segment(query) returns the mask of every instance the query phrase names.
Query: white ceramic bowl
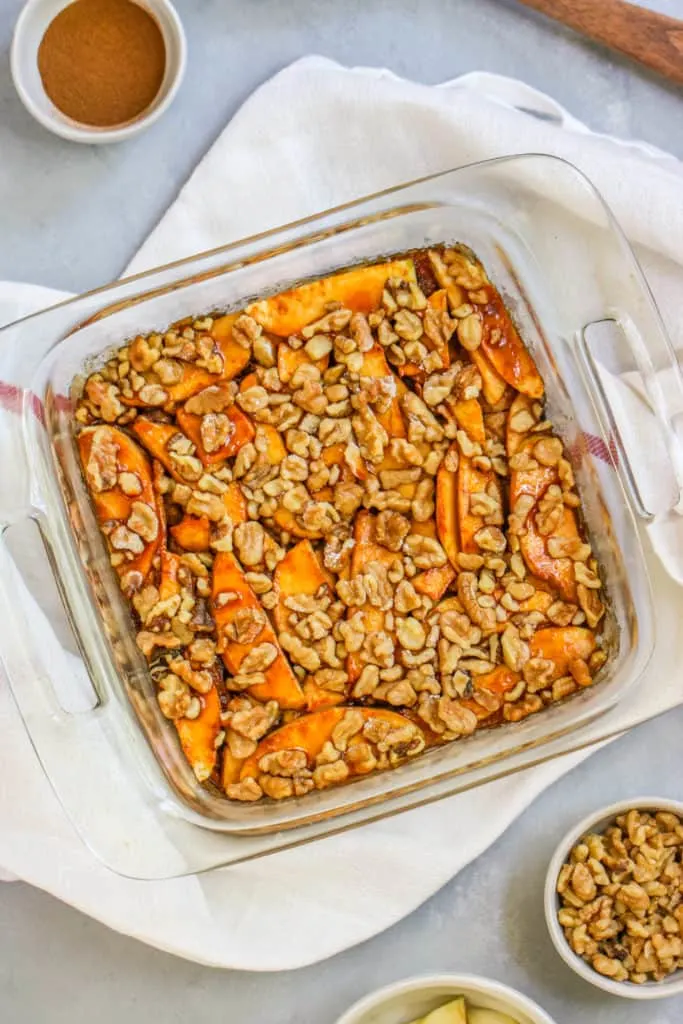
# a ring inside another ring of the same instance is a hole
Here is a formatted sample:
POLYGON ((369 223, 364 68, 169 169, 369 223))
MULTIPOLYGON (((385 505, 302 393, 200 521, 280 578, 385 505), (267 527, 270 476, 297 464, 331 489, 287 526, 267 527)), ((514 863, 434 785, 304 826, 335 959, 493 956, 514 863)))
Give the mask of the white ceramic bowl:
POLYGON ((166 51, 166 68, 160 89, 153 102, 141 116, 125 125, 108 128, 100 128, 79 123, 66 116, 51 102, 44 89, 38 67, 38 49, 46 29, 59 12, 74 0, 28 0, 16 23, 11 50, 11 71, 16 90, 25 107, 37 121, 50 131, 71 141, 92 144, 102 144, 121 141, 139 133, 159 119, 173 101, 183 79, 186 63, 186 38, 179 18, 170 0, 135 0, 153 15, 162 33, 166 51))
POLYGON ((389 985, 366 996, 356 1003, 338 1019, 337 1024, 405 1024, 423 1016, 457 996, 463 995, 474 1005, 508 1014, 522 1024, 554 1024, 553 1020, 535 1002, 513 989, 496 981, 468 974, 441 974, 415 977, 389 985))
POLYGON ((640 985, 629 982, 617 982, 600 974, 570 948, 557 917, 560 906, 556 885, 560 870, 567 859, 573 847, 583 835, 589 832, 600 833, 615 822, 616 817, 633 808, 643 811, 669 811, 683 817, 683 803, 656 797, 632 797, 596 811, 572 828, 559 843, 551 860, 546 878, 544 897, 544 906, 547 925, 556 949, 568 966, 589 983, 611 994, 631 999, 648 1000, 669 997, 683 993, 683 970, 679 970, 660 982, 647 982, 640 985))

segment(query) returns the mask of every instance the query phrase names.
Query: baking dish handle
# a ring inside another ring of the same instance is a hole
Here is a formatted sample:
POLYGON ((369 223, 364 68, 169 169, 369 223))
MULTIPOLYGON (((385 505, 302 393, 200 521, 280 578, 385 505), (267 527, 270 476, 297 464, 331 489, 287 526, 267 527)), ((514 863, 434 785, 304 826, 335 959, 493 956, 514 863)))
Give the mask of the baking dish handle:
POLYGON ((35 691, 41 690, 45 713, 54 718, 91 711, 100 705, 100 700, 91 680, 91 675, 69 618, 67 608, 54 576, 37 521, 30 519, 16 522, 3 528, 0 534, 0 660, 17 703, 21 707, 23 694, 29 686, 35 691))
POLYGON ((0 379, 0 462, 3 474, 3 484, 0 488, 0 527, 31 516, 33 506, 32 499, 34 463, 29 454, 25 439, 25 423, 32 420, 39 426, 44 425, 44 406, 34 393, 0 379))
POLYGON ((647 343, 634 321, 627 314, 613 314, 585 325, 579 333, 579 349, 582 367, 589 379, 594 402, 604 435, 610 442, 608 451, 599 453, 611 461, 638 517, 651 523, 672 513, 683 516, 683 380, 677 358, 661 327, 649 333, 647 343))

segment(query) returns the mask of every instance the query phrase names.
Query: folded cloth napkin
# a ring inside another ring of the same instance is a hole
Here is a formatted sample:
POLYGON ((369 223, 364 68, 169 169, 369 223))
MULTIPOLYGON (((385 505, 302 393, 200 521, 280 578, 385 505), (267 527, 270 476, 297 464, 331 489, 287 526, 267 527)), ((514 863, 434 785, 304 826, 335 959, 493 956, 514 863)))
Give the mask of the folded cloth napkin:
MULTIPOLYGON (((138 271, 255 233, 400 182, 487 157, 527 151, 556 153, 581 167, 605 195, 640 254, 675 341, 683 348, 683 318, 677 315, 683 277, 683 170, 675 159, 648 147, 592 134, 553 101, 516 81, 475 74, 433 88, 403 81, 386 70, 344 69, 322 58, 308 58, 283 71, 254 94, 221 135, 128 269, 138 271)), ((5 684, 0 686, 0 723, 4 760, 22 782, 20 795, 9 783, 9 772, 0 777, 0 871, 27 880, 116 929, 162 949, 207 964, 253 970, 281 970, 315 962, 374 935, 410 912, 495 840, 535 796, 587 754, 575 754, 422 809, 299 849, 202 876, 159 882, 136 882, 112 874, 76 838, 37 762, 5 684)), ((659 625, 668 639, 665 653, 658 650, 634 699, 612 723, 615 730, 676 705, 683 696, 671 669, 683 661, 683 595, 650 554, 659 625)), ((59 300, 59 293, 12 284, 0 287, 0 324, 59 300)), ((45 618, 36 620, 35 636, 51 627, 45 618)))

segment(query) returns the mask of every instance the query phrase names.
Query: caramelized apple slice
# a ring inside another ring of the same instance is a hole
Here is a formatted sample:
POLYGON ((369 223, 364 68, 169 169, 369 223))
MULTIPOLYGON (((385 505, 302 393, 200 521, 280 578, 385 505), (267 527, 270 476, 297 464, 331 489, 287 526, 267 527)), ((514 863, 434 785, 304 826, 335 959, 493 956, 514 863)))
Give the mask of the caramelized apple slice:
MULTIPOLYGON (((436 494, 436 527, 439 540, 454 569, 459 572, 458 552, 457 519, 457 498, 456 471, 446 468, 447 456, 437 471, 436 494)), ((459 456, 459 451, 455 442, 451 449, 459 456)))
POLYGON ((357 514, 354 524, 354 533, 355 545, 352 553, 351 564, 351 573, 352 577, 363 573, 368 563, 374 561, 380 562, 388 567, 394 564, 399 556, 376 541, 375 518, 370 512, 363 510, 357 514))
POLYGON ((180 556, 173 552, 169 552, 164 545, 160 553, 160 573, 159 592, 160 600, 166 600, 180 593, 180 585, 178 580, 178 576, 181 565, 180 556))
POLYGON ((228 485, 227 489, 223 496, 223 502, 228 516, 234 525, 247 521, 247 501, 238 482, 234 481, 228 485))
POLYGON ((243 571, 236 558, 230 552, 218 552, 215 558, 213 567, 212 594, 213 611, 218 639, 218 647, 225 665, 229 672, 237 674, 244 659, 256 645, 271 644, 276 650, 276 658, 264 671, 265 681, 250 688, 249 693, 259 701, 276 700, 282 708, 301 708, 306 703, 300 686, 287 659, 281 649, 272 626, 265 616, 257 597, 247 582, 243 571), (233 639, 230 628, 238 612, 252 610, 265 620, 260 633, 249 643, 240 643, 233 639), (237 595, 223 604, 218 597, 226 595, 237 595))
POLYGON ((297 334, 306 326, 326 314, 330 302, 338 302, 344 307, 356 312, 368 313, 380 307, 385 284, 389 278, 399 278, 406 281, 415 281, 415 269, 412 260, 397 260, 388 263, 356 268, 320 280, 309 282, 270 298, 251 304, 246 311, 268 332, 284 338, 297 334))
POLYGON ((309 540, 302 540, 288 551, 286 555, 278 564, 274 573, 273 581, 280 600, 273 610, 273 617, 278 631, 287 630, 287 618, 291 613, 286 604, 287 599, 299 595, 314 596, 324 587, 331 592, 330 580, 309 540))
POLYGON ((469 399, 454 403, 450 406, 457 423, 466 433, 474 443, 485 444, 486 436, 482 408, 480 402, 476 399, 469 399))
POLYGON ((229 748, 228 743, 224 743, 222 750, 221 781, 222 788, 226 790, 227 786, 238 782, 240 778, 240 773, 245 759, 235 757, 231 752, 229 748))
MULTIPOLYGON (((335 727, 341 722, 349 708, 345 706, 338 706, 302 716, 274 731, 260 742, 255 753, 244 762, 241 771, 241 778, 251 777, 258 779, 261 773, 258 762, 267 754, 285 750, 302 750, 306 753, 309 767, 313 767, 315 759, 322 749, 326 742, 330 741, 335 727)), ((409 724, 416 725, 410 719, 399 713, 380 708, 358 708, 365 721, 382 720, 393 728, 401 728, 409 724)), ((353 764, 349 764, 351 777, 355 774, 353 764)))
POLYGON ((482 379, 482 390, 485 400, 492 406, 497 405, 502 399, 505 394, 507 387, 506 381, 500 375, 481 348, 468 353, 479 372, 482 379))
POLYGON ((299 524, 295 518, 294 513, 280 506, 273 515, 273 519, 280 528, 295 537, 313 540, 322 538, 323 534, 318 531, 308 530, 299 524))
POLYGON ((550 467, 540 464, 534 457, 534 447, 539 439, 537 435, 520 440, 515 453, 519 456, 526 453, 535 465, 529 469, 510 469, 510 508, 514 509, 518 499, 523 495, 529 496, 537 503, 550 486, 559 480, 557 467, 550 467))
POLYGON ((311 364, 317 367, 322 373, 329 366, 329 355, 316 360, 311 360, 304 348, 294 349, 282 340, 277 347, 277 365, 279 378, 284 384, 289 382, 298 368, 305 364, 311 364))
POLYGON ((363 355, 363 362, 359 373, 360 377, 386 379, 387 386, 391 388, 394 397, 388 410, 377 415, 377 419, 387 432, 390 438, 406 438, 406 429, 400 404, 400 397, 407 392, 406 386, 392 371, 381 346, 376 345, 363 355))
POLYGON ((181 429, 196 445, 197 455, 205 466, 209 467, 222 462, 237 453, 242 446, 254 438, 255 432, 252 422, 237 406, 233 405, 226 409, 222 415, 227 416, 232 426, 231 432, 227 442, 215 450, 209 451, 205 448, 202 432, 202 416, 188 412, 184 409, 179 409, 176 414, 177 422, 181 429))
POLYGON ((132 423, 132 429, 148 452, 159 462, 175 480, 181 483, 186 483, 178 473, 173 464, 168 449, 169 442, 180 433, 175 425, 164 423, 158 423, 141 416, 132 423))
POLYGON ((142 512, 147 521, 147 536, 156 531, 154 538, 147 541, 136 533, 132 534, 132 545, 140 550, 127 552, 133 556, 123 560, 116 570, 123 584, 129 573, 140 574, 143 582, 148 576, 163 536, 163 525, 152 480, 152 473, 149 461, 144 453, 128 434, 114 426, 102 425, 83 429, 79 434, 77 442, 81 461, 99 525, 116 524, 108 534, 108 545, 111 552, 126 551, 126 536, 121 532, 135 527, 135 518, 130 528, 126 525, 136 512, 142 512), (125 491, 138 491, 134 495, 125 491))
POLYGON ((217 759, 216 741, 221 728, 220 699, 215 685, 208 693, 197 696, 203 706, 197 718, 193 719, 182 718, 174 721, 183 751, 199 782, 203 782, 209 779, 215 767, 217 759))
MULTIPOLYGON (((448 302, 448 295, 446 289, 441 289, 432 293, 427 300, 427 305, 438 314, 448 314, 449 309, 448 302)), ((437 351, 441 358, 441 370, 447 369, 450 365, 450 350, 448 341, 433 346, 425 334, 421 340, 433 351, 437 351)), ((408 362, 398 368, 398 372, 400 376, 416 377, 422 380, 425 376, 425 367, 412 362, 408 362)))
MULTIPOLYGON (((574 573, 574 564, 571 558, 554 558, 548 553, 547 546, 548 537, 541 535, 537 528, 534 513, 527 520, 526 532, 520 538, 520 549, 527 567, 534 575, 556 587, 565 600, 572 603, 577 603, 577 591, 574 573)), ((565 507, 560 525, 553 533, 553 537, 573 539, 580 539, 575 515, 572 509, 565 507)))
POLYGON ((439 601, 443 595, 455 578, 456 574, 453 568, 449 565, 438 568, 435 568, 424 571, 415 576, 412 581, 413 588, 419 593, 428 596, 433 601, 439 601))
POLYGON ((472 509, 477 495, 487 494, 502 505, 502 495, 499 479, 493 470, 482 470, 475 467, 471 459, 461 454, 458 469, 456 475, 458 534, 460 550, 466 553, 479 553, 479 548, 473 536, 485 526, 485 517, 472 509))
POLYGON ((321 687, 312 679, 306 679, 303 684, 303 690, 306 702, 306 711, 313 712, 328 708, 337 706, 346 700, 345 694, 327 690, 321 687))
MULTIPOLYGON (((205 388, 220 381, 228 381, 234 379, 248 364, 250 357, 250 351, 232 340, 232 325, 239 314, 231 314, 215 321, 210 332, 222 360, 222 369, 220 373, 213 373, 193 362, 178 361, 181 368, 180 380, 171 385, 162 384, 154 371, 154 366, 142 374, 149 384, 157 384, 165 390, 168 396, 167 404, 172 406, 185 401, 205 388)), ((148 403, 136 394, 131 399, 122 396, 121 400, 124 404, 136 407, 145 407, 148 403)))
POLYGON ((527 395, 517 394, 512 402, 508 411, 506 426, 506 449, 508 457, 514 456, 527 436, 530 428, 537 421, 532 411, 533 401, 527 395))
MULTIPOLYGON (((366 511, 362 511, 357 514, 354 526, 354 535, 355 545, 351 555, 350 574, 351 579, 364 573, 371 562, 378 562, 388 567, 394 564, 398 555, 377 543, 375 535, 375 520, 372 514, 366 511)), ((385 629, 385 612, 369 603, 361 607, 366 636, 385 629)), ((351 682, 355 682, 361 674, 362 664, 357 654, 352 653, 347 656, 347 670, 351 682)), ((358 609, 351 606, 348 613, 350 618, 358 609)))
POLYGON ((596 640, 594 632, 589 629, 581 627, 555 627, 542 629, 535 632, 530 641, 530 651, 532 657, 539 657, 553 662, 555 668, 553 676, 553 680, 570 673, 570 664, 578 660, 587 661, 596 648, 596 640))
POLYGON ((175 525, 170 527, 170 532, 173 538, 183 550, 190 552, 208 552, 210 540, 210 524, 208 518, 185 515, 181 521, 175 525))
POLYGON ((489 301, 482 309, 483 317, 483 334, 481 344, 481 349, 500 376, 512 387, 532 398, 538 399, 543 397, 544 391, 543 383, 531 355, 522 341, 498 293, 493 288, 488 287, 489 301))
MULTIPOLYGON (((504 665, 500 665, 490 672, 476 678, 476 688, 501 698, 515 687, 521 678, 520 674, 511 670, 504 665)), ((465 706, 476 714, 479 720, 483 721, 497 714, 499 707, 494 710, 488 709, 481 703, 473 699, 468 699, 463 702, 465 706)))

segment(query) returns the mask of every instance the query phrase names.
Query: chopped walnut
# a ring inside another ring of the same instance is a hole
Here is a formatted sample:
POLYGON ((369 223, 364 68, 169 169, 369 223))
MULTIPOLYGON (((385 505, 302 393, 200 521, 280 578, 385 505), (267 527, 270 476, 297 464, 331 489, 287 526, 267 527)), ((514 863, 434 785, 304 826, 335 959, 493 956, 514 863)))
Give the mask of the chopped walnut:
MULTIPOLYGON (((97 493, 115 488, 118 480, 127 495, 129 491, 125 490, 118 474, 118 446, 108 427, 97 427, 93 433, 90 455, 86 468, 87 479, 93 491, 97 493)), ((133 474, 121 474, 121 478, 131 476, 139 483, 139 479, 133 474)))
POLYGON ((250 740, 257 741, 263 737, 276 722, 279 716, 279 707, 276 701, 270 701, 263 705, 255 705, 248 710, 236 712, 230 720, 230 727, 236 732, 250 740))
POLYGON ((277 657, 277 648, 273 643, 267 642, 263 642, 249 651, 240 664, 240 674, 249 674, 255 672, 265 672, 273 663, 277 657))
POLYGON ((146 503, 138 501, 133 501, 131 508, 131 514, 127 522, 128 528, 138 534, 145 542, 150 543, 157 539, 159 528, 159 524, 158 517, 154 509, 146 503))
POLYGON ((176 720, 185 717, 192 703, 192 697, 189 687, 176 674, 168 673, 161 678, 157 697, 160 708, 165 717, 172 720, 176 720))
POLYGON ((251 777, 247 777, 240 782, 227 785, 225 791, 229 799, 237 800, 243 802, 253 802, 259 800, 263 795, 263 791, 257 781, 251 777))
POLYGON ((559 874, 556 886, 559 898, 558 918, 570 947, 599 973, 616 980, 641 984, 648 981, 661 981, 683 965, 683 943, 680 936, 681 924, 680 888, 682 877, 683 824, 677 815, 665 812, 640 811, 634 808, 618 817, 603 833, 583 836, 571 851, 559 874))
POLYGON ((264 552, 265 533, 262 526, 255 522, 245 522, 236 526, 233 535, 233 544, 242 564, 247 567, 257 566, 263 562, 264 552))
MULTIPOLYGON (((228 627, 228 634, 238 643, 247 645, 253 643, 261 634, 266 624, 266 616, 264 612, 255 608, 239 608, 235 613, 228 627)), ((267 665, 256 670, 262 671, 267 665)))

